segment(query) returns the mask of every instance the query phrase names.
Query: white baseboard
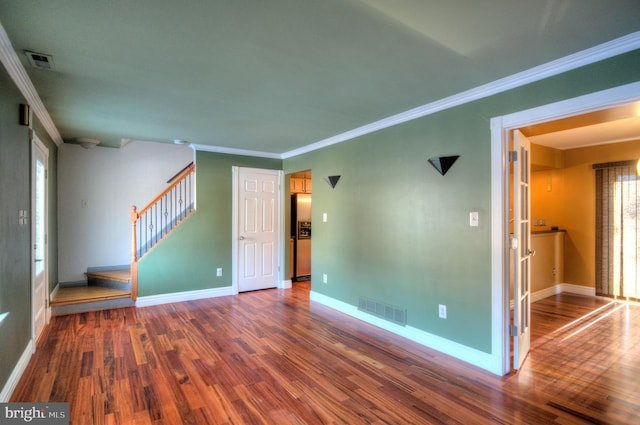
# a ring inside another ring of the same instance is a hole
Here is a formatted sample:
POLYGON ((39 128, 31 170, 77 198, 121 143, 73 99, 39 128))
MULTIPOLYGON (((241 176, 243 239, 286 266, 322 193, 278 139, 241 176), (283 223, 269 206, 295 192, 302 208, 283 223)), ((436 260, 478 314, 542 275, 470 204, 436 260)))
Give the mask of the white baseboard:
MULTIPOLYGON (((535 292, 531 294, 531 302, 533 303, 554 295, 562 293, 570 293, 578 295, 591 296, 595 296, 595 288, 572 284, 565 283, 561 283, 535 292)), ((513 310, 514 304, 513 298, 510 301, 510 309, 513 310)))
POLYGON ((50 323, 51 318, 52 314, 51 299, 52 301, 55 297, 60 287, 60 283, 56 284, 54 288, 49 295, 46 312, 46 324, 50 323))
POLYGON ((60 284, 58 283, 51 292, 49 296, 50 301, 52 299, 53 299, 56 295, 60 287, 60 284))
POLYGON ((560 287, 559 293, 565 293, 563 292, 570 293, 579 295, 590 296, 596 296, 595 287, 590 287, 579 285, 564 283, 556 285, 560 287))
POLYGON ((167 294, 154 295, 150 296, 138 297, 136 301, 136 307, 143 307, 171 303, 188 301, 209 298, 233 295, 232 286, 227 287, 206 289, 202 290, 186 291, 167 294))
POLYGON ((502 375, 502 361, 500 357, 474 349, 469 347, 410 326, 402 326, 387 321, 359 310, 356 306, 351 305, 316 292, 311 291, 310 296, 311 301, 314 301, 353 317, 428 347, 486 370, 497 375, 502 375))
POLYGON ((281 282, 280 289, 288 289, 292 288, 292 280, 288 279, 290 280, 285 280, 281 282))
POLYGON ((16 365, 13 370, 0 394, 0 403, 7 403, 9 400, 19 381, 27 367, 32 355, 33 355, 35 348, 33 340, 30 340, 27 345, 17 364, 16 365))

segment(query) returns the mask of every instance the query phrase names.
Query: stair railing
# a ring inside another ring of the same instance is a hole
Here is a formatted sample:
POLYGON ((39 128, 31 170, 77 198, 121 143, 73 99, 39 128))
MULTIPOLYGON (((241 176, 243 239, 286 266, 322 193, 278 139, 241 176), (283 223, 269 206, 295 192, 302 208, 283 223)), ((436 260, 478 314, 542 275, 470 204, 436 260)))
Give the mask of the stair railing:
POLYGON ((195 164, 192 162, 168 181, 169 186, 138 212, 136 205, 131 207, 130 216, 132 227, 131 252, 131 297, 135 302, 138 291, 138 262, 143 255, 156 245, 195 210, 195 164))

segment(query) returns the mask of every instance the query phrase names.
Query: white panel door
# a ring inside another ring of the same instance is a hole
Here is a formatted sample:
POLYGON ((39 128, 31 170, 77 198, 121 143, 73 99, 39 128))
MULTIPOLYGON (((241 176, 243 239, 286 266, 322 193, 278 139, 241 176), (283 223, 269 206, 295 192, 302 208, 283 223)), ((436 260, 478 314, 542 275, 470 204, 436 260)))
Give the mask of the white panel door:
POLYGON ((513 177, 514 199, 514 242, 512 246, 514 250, 514 320, 512 333, 514 340, 514 369, 520 369, 530 349, 530 338, 531 334, 530 323, 530 258, 534 253, 531 248, 530 195, 530 142, 519 130, 515 130, 513 138, 514 151, 516 151, 513 177))
POLYGON ((34 139, 32 145, 32 249, 32 289, 33 293, 32 304, 32 329, 34 341, 39 337, 48 319, 47 314, 48 275, 47 222, 47 184, 48 162, 48 150, 38 139, 34 139))
POLYGON ((239 168, 237 186, 238 193, 237 246, 237 278, 238 292, 249 291, 276 287, 278 274, 279 184, 279 171, 243 168, 239 168))

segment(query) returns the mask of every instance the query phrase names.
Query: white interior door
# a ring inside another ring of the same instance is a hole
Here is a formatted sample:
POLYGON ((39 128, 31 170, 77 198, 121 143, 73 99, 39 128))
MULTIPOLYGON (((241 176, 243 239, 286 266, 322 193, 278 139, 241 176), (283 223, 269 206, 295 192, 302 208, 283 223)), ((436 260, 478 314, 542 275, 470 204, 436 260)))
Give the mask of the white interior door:
POLYGON ((47 300, 48 288, 48 259, 47 236, 48 228, 47 224, 48 192, 47 186, 48 168, 48 149, 35 137, 32 143, 32 243, 32 289, 33 293, 32 302, 32 329, 34 341, 38 338, 48 320, 48 304, 47 300))
POLYGON ((514 264, 514 320, 512 330, 512 335, 514 339, 514 369, 520 369, 530 349, 530 259, 532 255, 530 232, 531 228, 530 215, 530 142, 519 130, 515 130, 513 137, 513 146, 516 153, 514 158, 513 189, 513 197, 514 221, 512 245, 514 264))
POLYGON ((239 292, 277 287, 279 252, 280 192, 280 172, 275 170, 268 170, 245 168, 233 168, 238 177, 235 183, 237 194, 237 221, 235 234, 237 258, 236 264, 237 288, 239 292))

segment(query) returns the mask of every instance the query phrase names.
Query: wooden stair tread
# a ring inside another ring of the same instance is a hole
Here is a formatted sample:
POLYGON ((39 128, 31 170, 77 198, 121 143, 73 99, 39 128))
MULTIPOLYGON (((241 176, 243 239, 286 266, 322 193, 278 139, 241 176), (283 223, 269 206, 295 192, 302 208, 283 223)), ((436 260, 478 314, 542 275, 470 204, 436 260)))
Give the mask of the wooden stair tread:
POLYGON ((108 270, 102 271, 86 272, 85 275, 89 278, 95 278, 108 280, 122 282, 129 282, 131 278, 131 272, 127 268, 123 270, 108 270))
POLYGON ((81 303, 131 297, 131 292, 96 286, 79 286, 75 287, 60 288, 50 303, 51 306, 81 303))

